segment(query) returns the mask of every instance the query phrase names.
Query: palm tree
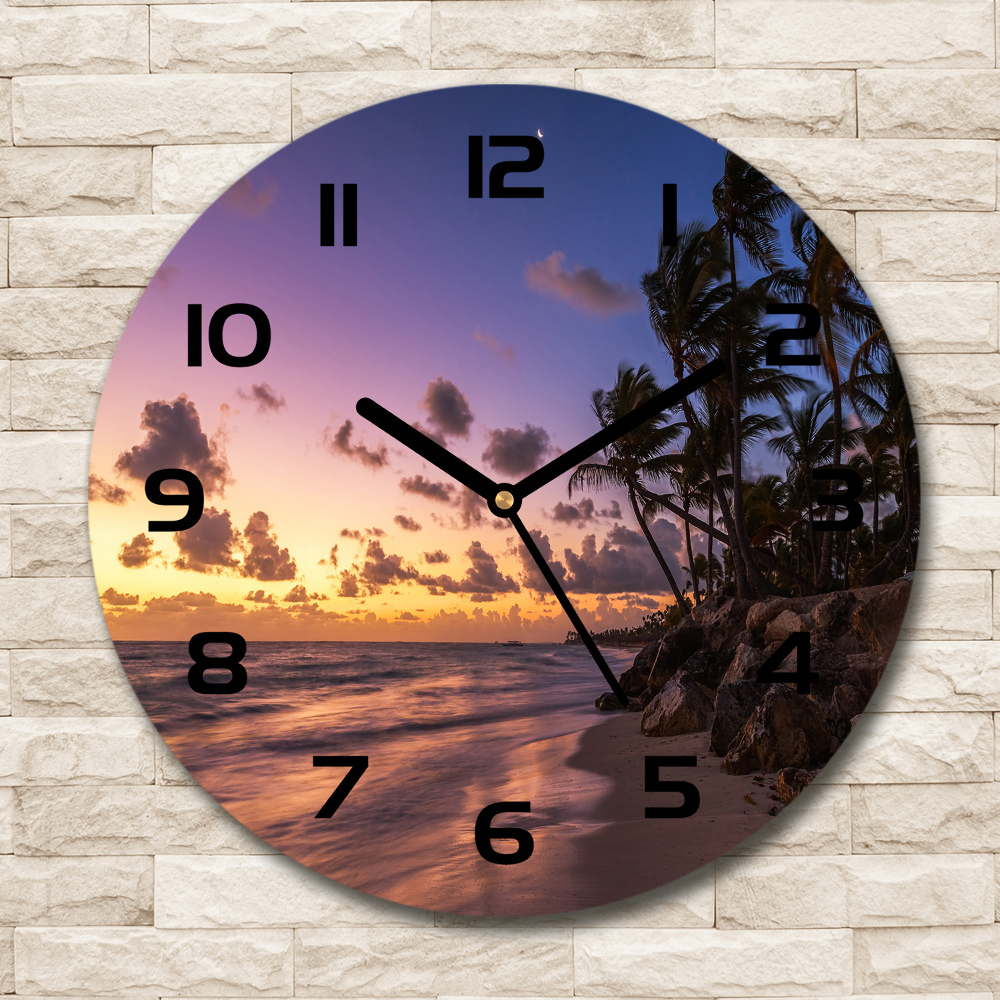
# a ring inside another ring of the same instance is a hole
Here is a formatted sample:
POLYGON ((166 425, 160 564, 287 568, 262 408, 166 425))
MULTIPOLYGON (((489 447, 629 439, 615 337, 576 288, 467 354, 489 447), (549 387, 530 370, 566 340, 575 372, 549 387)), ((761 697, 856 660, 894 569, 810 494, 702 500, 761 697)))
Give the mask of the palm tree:
POLYGON ((849 464, 859 472, 864 483, 864 491, 859 499, 864 503, 873 502, 872 545, 872 556, 877 562, 879 549, 879 509, 880 501, 886 499, 893 491, 893 487, 898 475, 898 464, 891 453, 892 442, 886 428, 880 424, 860 433, 865 448, 851 457, 849 464))
MULTIPOLYGON (((682 432, 682 424, 667 424, 664 413, 643 423, 638 429, 619 438, 604 451, 605 463, 590 462, 579 465, 570 479, 567 489, 571 497, 575 488, 602 489, 617 487, 625 487, 639 526, 666 578, 679 608, 685 608, 682 592, 650 530, 639 502, 640 478, 651 470, 659 475, 653 464, 682 432)), ((602 425, 606 427, 661 391, 648 367, 644 364, 635 369, 624 364, 619 365, 613 389, 608 392, 597 390, 592 395, 592 407, 602 425)))

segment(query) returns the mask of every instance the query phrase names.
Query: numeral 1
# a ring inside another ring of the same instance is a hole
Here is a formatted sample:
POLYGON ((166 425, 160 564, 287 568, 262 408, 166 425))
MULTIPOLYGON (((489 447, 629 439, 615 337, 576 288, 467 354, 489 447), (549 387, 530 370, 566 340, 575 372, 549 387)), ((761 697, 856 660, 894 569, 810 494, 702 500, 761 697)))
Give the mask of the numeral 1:
MULTIPOLYGON (((336 214, 335 203, 336 183, 320 184, 320 246, 336 246, 336 214)), ((343 221, 342 242, 344 246, 357 246, 357 184, 345 184, 343 186, 343 221)))
POLYGON ((664 246, 677 246, 677 185, 664 183, 662 187, 662 229, 664 246))

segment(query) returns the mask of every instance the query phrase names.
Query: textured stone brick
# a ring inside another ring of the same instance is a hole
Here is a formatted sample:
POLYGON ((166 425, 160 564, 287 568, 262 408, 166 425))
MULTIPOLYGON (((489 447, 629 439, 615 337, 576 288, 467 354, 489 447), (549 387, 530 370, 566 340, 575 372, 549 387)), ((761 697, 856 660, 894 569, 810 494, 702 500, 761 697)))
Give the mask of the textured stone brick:
POLYGON ((150 928, 19 928, 14 932, 17 955, 16 986, 19 993, 66 994, 78 993, 133 997, 148 995, 197 997, 223 995, 234 997, 290 996, 292 992, 292 932, 288 930, 165 930, 150 928))
POLYGON ((642 0, 619 0, 613 3, 590 0, 455 0, 432 6, 432 61, 436 68, 492 68, 525 66, 616 67, 711 66, 713 62, 713 4, 704 0, 674 0, 666 4, 642 0))
POLYGON ((408 0, 359 0, 350 4, 325 2, 284 4, 260 3, 153 6, 150 24, 150 67, 153 72, 264 72, 429 69, 431 3, 408 0))
POLYGON ((274 854, 276 850, 250 833, 199 786, 121 785, 92 786, 76 785, 17 787, 12 812, 12 840, 17 854, 41 856, 140 855, 190 854, 231 855, 274 854))
POLYGON ((158 732, 155 737, 156 767, 156 783, 164 785, 184 786, 197 785, 196 780, 179 761, 158 732))
POLYGON ((128 76, 28 77, 13 80, 12 95, 14 140, 19 145, 149 145, 209 142, 287 142, 290 137, 290 77, 274 74, 163 75, 128 76))
POLYGON ((576 71, 576 87, 639 105, 676 119, 712 137, 761 136, 855 136, 855 77, 848 71, 725 69, 614 69, 583 69, 576 71))
POLYGON ((992 989, 1000 977, 1000 925, 993 924, 988 926, 972 926, 909 928, 878 928, 859 930, 854 932, 854 986, 860 992, 884 993, 898 991, 926 993, 930 991, 992 989))
POLYGON ((701 997, 708 996, 811 996, 847 993, 851 986, 851 932, 846 930, 792 930, 770 931, 677 930, 670 933, 668 947, 660 931, 623 929, 579 929, 574 935, 575 994, 581 996, 701 997))
POLYGON ((92 578, 28 579, 11 578, 0 581, 0 648, 43 647, 92 647, 109 645, 107 628, 96 597, 96 589, 92 578))
POLYGON ((81 505, 15 505, 11 510, 11 539, 14 576, 25 577, 91 576, 92 572, 87 524, 87 508, 81 505))
POLYGON ((831 855, 851 853, 850 798, 847 786, 813 784, 801 793, 791 808, 785 807, 759 831, 735 847, 729 854, 736 856, 782 855, 806 855, 810 854, 831 855))
POLYGON ((358 891, 341 886, 284 856, 221 857, 175 855, 157 858, 155 926, 160 927, 306 927, 369 924, 433 925, 433 913, 375 899, 358 891), (261 900, 269 900, 268 907, 261 907, 261 900))
POLYGON ((863 713, 840 749, 814 781, 819 782, 886 784, 978 781, 985 782, 994 780, 992 714, 968 712, 943 712, 939 713, 863 713))
POLYGON ((189 215, 119 216, 15 219, 11 221, 10 252, 10 283, 18 286, 146 284, 171 248, 195 219, 189 215))
POLYGON ((574 89, 574 74, 572 68, 560 69, 530 68, 453 70, 449 69, 323 73, 295 73, 292 79, 292 130, 295 138, 331 120, 380 102, 432 89, 479 84, 530 84, 574 89))
POLYGON ((907 389, 909 403, 915 422, 978 424, 1000 420, 1000 395, 996 391, 1000 373, 1000 354, 910 354, 898 356, 899 363, 907 389))
POLYGON ((858 72, 857 78, 859 129, 861 136, 969 138, 1000 139, 1000 81, 993 69, 971 70, 930 69, 910 70, 867 69, 858 72))
POLYGON ((902 628, 899 634, 899 639, 990 639, 992 632, 991 612, 992 602, 992 589, 989 571, 925 570, 916 575, 902 628))
POLYGON ((148 73, 149 45, 148 8, 137 5, 92 6, 86 7, 57 7, 52 9, 0 7, 0 74, 7 76, 94 73, 148 73))
POLYGON ((112 649, 70 650, 66 649, 30 650, 14 650, 11 654, 13 712, 18 716, 142 716, 144 712, 112 649))
POLYGON ((718 66, 799 67, 817 68, 919 66, 992 67, 994 58, 993 5, 986 0, 871 0, 861 3, 844 3, 839 0, 716 0, 716 49, 718 66))
POLYGON ((863 280, 908 281, 922 280, 941 281, 997 281, 1000 276, 1000 212, 858 212, 857 219, 858 276, 863 280))
POLYGON ((149 213, 151 201, 151 159, 149 150, 137 148, 57 147, 0 148, 0 214, 11 216, 128 214, 149 213))
POLYGON ((57 429, 86 430, 93 428, 98 405, 109 365, 107 360, 60 359, 56 360, 21 361, 11 362, 11 419, 14 430, 53 430, 57 429))
POLYGON ((917 560, 917 567, 937 569, 988 569, 1000 565, 1000 497, 948 497, 933 496, 923 498, 921 505, 921 532, 917 560))
POLYGON ((283 147, 276 143, 256 143, 252 144, 226 144, 199 146, 158 146, 153 151, 153 213, 200 213, 250 169, 283 147))
POLYGON ((855 215, 849 211, 813 209, 806 212, 822 231, 826 234, 852 270, 857 270, 856 260, 855 215))
POLYGON ((11 101, 11 80, 0 78, 0 146, 8 146, 12 144, 12 128, 10 115, 11 101))
POLYGON ((7 993, 13 993, 15 988, 14 973, 14 961, 13 928, 0 929, 0 991, 7 993))
POLYGON ((992 495, 994 486, 995 444, 995 427, 988 424, 921 424, 916 426, 922 495, 992 495))
POLYGON ((0 361, 0 430, 11 430, 11 363, 7 361, 0 361))
POLYGON ((5 288, 8 284, 8 255, 9 233, 9 220, 5 219, 0 219, 0 288, 5 288))
POLYGON ((0 433, 0 502, 12 503, 85 502, 89 460, 90 434, 82 432, 10 432, 0 433))
POLYGON ((144 719, 123 718, 115 719, 63 718, 56 719, 22 718, 0 718, 0 784, 145 784, 153 781, 153 754, 150 723, 144 719))
POLYGON ((743 138, 723 136, 721 142, 768 176, 804 209, 817 208, 847 210, 871 209, 992 211, 996 205, 996 144, 984 141, 930 140, 887 140, 772 138, 743 138))
POLYGON ((9 787, 0 788, 0 854, 10 854, 14 852, 13 839, 14 789, 9 787))
POLYGON ((998 345, 997 330, 998 298, 997 285, 990 282, 872 282, 865 282, 865 290, 884 323, 894 350, 905 353, 995 353, 998 345))
POLYGON ((16 359, 111 358, 123 328, 140 294, 138 288, 42 288, 22 289, 0 290, 0 357, 16 359))
POLYGON ((435 996, 444 993, 467 996, 567 996, 573 993, 573 932, 567 928, 413 928, 353 926, 348 928, 306 929, 296 930, 295 960, 296 996, 357 997, 435 996))
MULTIPOLYGON (((12 700, 11 677, 11 655, 9 650, 2 650, 0 654, 0 716, 9 716, 11 712, 12 700)), ((3 840, 4 832, 0 832, 0 844, 3 840)), ((0 805, 4 804, 0 800, 0 805)))
POLYGON ((79 925, 151 924, 153 916, 153 859, 148 857, 64 858, 38 858, 8 856, 0 858, 0 924, 70 924, 79 925))

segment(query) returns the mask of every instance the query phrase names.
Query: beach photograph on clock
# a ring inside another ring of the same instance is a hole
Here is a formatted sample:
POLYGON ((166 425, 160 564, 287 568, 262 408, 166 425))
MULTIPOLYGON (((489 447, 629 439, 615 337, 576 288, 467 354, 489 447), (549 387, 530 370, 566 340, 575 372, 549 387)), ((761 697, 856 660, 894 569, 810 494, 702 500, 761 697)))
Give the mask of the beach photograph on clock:
POLYGON ((913 425, 900 370, 873 306, 830 239, 763 174, 703 135, 650 111, 592 94, 533 86, 473 86, 420 93, 355 112, 301 137, 250 171, 209 207, 164 260, 125 327, 101 398, 90 461, 90 536, 98 591, 119 659, 145 709, 180 762, 239 822, 294 859, 346 885, 398 903, 471 915, 549 914, 607 903, 671 882, 732 849, 795 799, 844 742, 883 674, 908 600, 919 530, 919 476, 913 425))

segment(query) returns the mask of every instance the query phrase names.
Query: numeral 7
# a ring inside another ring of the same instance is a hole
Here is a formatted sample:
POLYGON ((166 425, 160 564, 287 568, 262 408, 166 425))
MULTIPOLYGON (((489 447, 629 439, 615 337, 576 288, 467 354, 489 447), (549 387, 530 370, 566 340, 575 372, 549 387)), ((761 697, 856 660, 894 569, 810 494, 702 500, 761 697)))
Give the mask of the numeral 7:
POLYGON ((315 818, 331 818, 368 768, 368 756, 346 756, 338 755, 336 756, 313 756, 313 766, 334 767, 348 767, 349 771, 315 816, 315 818))

